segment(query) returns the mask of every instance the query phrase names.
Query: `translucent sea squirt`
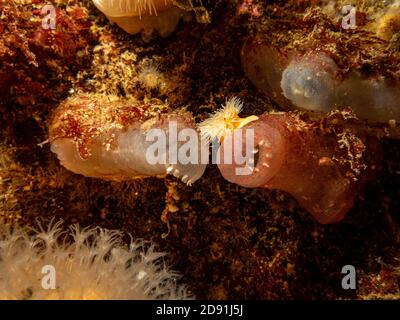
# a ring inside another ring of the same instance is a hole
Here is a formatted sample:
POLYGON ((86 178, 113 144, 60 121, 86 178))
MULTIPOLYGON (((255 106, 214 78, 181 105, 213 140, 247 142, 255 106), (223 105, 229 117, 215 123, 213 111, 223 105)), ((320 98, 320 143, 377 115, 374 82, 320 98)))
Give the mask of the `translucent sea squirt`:
POLYGON ((45 226, 39 225, 39 229, 22 228, 18 226, 0 225, 0 300, 152 300, 159 299, 166 300, 191 299, 192 297, 185 286, 177 284, 179 277, 176 272, 167 267, 163 259, 164 253, 155 251, 155 244, 148 244, 141 240, 136 240, 126 244, 123 240, 124 233, 116 230, 108 230, 97 227, 91 228, 82 228, 78 225, 73 225, 68 228, 62 228, 62 220, 45 226))
POLYGON ((183 14, 182 10, 173 5, 173 1, 169 0, 93 0, 96 7, 106 15, 110 21, 117 23, 119 27, 131 34, 142 32, 147 36, 150 36, 155 30, 162 36, 167 36, 172 33, 183 14))
POLYGON ((92 94, 75 96, 64 101, 55 111, 49 128, 49 139, 51 143, 51 150, 56 153, 62 165, 71 171, 85 176, 118 181, 150 176, 163 176, 171 174, 181 179, 187 184, 191 184, 203 175, 207 162, 202 160, 202 156, 207 155, 208 148, 206 144, 202 144, 193 122, 191 114, 185 111, 167 112, 163 105, 140 103, 135 100, 118 98, 113 96, 102 96, 92 94), (166 135, 158 136, 150 133, 159 132, 166 135), (157 141, 163 137, 163 141, 157 141))
POLYGON ((310 52, 300 55, 293 53, 288 57, 283 55, 275 48, 266 43, 254 43, 248 41, 242 51, 242 61, 244 69, 247 75, 257 88, 275 100, 283 107, 293 108, 293 106, 304 110, 309 110, 326 113, 338 107, 351 107, 357 116, 363 119, 380 123, 386 123, 391 120, 400 121, 400 81, 387 79, 383 77, 365 77, 358 71, 349 72, 344 78, 340 74, 340 69, 332 58, 325 52, 310 52))

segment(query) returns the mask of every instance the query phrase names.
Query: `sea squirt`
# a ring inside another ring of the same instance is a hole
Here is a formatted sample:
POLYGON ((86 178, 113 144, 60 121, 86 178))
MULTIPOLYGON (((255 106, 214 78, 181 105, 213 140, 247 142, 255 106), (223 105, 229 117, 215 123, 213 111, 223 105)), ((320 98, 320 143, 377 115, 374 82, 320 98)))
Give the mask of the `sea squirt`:
POLYGON ((0 279, 0 300, 135 300, 152 300, 157 299, 168 300, 193 299, 185 286, 178 284, 178 274, 166 266, 163 257, 165 253, 156 251, 154 244, 138 239, 126 244, 123 238, 124 234, 117 230, 109 230, 98 227, 91 227, 83 228, 76 224, 64 229, 61 220, 55 223, 53 219, 47 226, 39 223, 36 229, 14 225, 0 224, 0 271, 3 276, 0 279), (42 280, 45 273, 54 275, 51 280, 46 282, 42 280))
POLYGON ((391 120, 400 121, 400 81, 388 79, 381 77, 366 77, 357 71, 353 71, 342 77, 340 73, 340 69, 328 53, 320 52, 309 52, 303 55, 294 54, 290 57, 283 56, 279 51, 268 44, 253 45, 248 41, 242 52, 242 61, 245 72, 258 89, 274 99, 283 107, 291 108, 296 107, 301 109, 325 113, 339 107, 351 107, 358 117, 372 122, 385 123, 391 120))
POLYGON ((51 121, 49 132, 49 140, 51 144, 51 150, 56 154, 62 165, 71 171, 85 176, 118 181, 151 176, 163 176, 171 174, 181 179, 187 184, 191 184, 201 177, 205 171, 206 161, 201 161, 203 155, 208 156, 208 146, 202 142, 198 135, 190 113, 184 110, 171 112, 166 111, 163 105, 139 102, 133 99, 123 99, 113 96, 107 96, 92 94, 82 94, 65 100, 55 111, 51 121), (165 148, 154 148, 158 138, 150 139, 148 134, 151 129, 158 129, 165 133, 165 148), (185 145, 187 150, 195 150, 188 161, 182 162, 178 154, 185 145), (192 139, 175 139, 173 135, 187 137, 187 129, 196 136, 192 139), (154 153, 148 152, 154 149, 154 153))
POLYGON ((122 29, 131 34, 135 34, 141 32, 148 37, 156 30, 161 36, 168 36, 173 32, 176 26, 183 15, 183 10, 180 9, 173 5, 173 1, 169 0, 93 0, 96 7, 106 15, 110 21, 117 23, 122 29))
MULTIPOLYGON (((218 166, 224 178, 229 181, 248 188, 254 188, 258 187, 283 190, 289 193, 321 224, 327 224, 340 221, 353 205, 365 180, 367 166, 364 162, 366 145, 362 140, 353 135, 349 134, 346 141, 339 142, 339 137, 332 133, 322 133, 315 121, 305 122, 295 113, 264 113, 259 119, 248 124, 241 129, 243 136, 249 130, 253 130, 254 134, 253 169, 246 175, 237 175, 237 168, 243 168, 244 164, 234 161, 230 163, 220 162, 218 166), (352 162, 358 159, 359 163, 352 162)), ((236 152, 237 145, 229 146, 222 143, 219 151, 221 159, 225 159, 225 153, 236 152)), ((242 141, 243 145, 242 150, 246 150, 245 144, 249 142, 244 136, 242 141)), ((368 170, 377 166, 371 165, 368 170)), ((375 153, 377 159, 379 153, 375 153)), ((250 159, 247 163, 251 163, 250 159)))

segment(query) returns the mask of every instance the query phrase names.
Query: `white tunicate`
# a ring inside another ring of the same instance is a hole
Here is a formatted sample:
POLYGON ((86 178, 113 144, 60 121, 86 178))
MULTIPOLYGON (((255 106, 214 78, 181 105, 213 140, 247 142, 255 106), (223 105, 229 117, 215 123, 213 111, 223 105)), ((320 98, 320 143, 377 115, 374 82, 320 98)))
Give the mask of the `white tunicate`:
POLYGON ((161 112, 162 105, 150 105, 136 100, 95 94, 83 94, 65 99, 54 112, 49 128, 49 140, 51 144, 51 151, 55 153, 63 166, 72 171, 85 176, 110 180, 119 181, 152 176, 164 176, 169 173, 181 179, 187 184, 191 184, 202 176, 208 161, 208 145, 201 143, 200 133, 196 129, 192 114, 184 110, 177 110, 173 112, 161 112))

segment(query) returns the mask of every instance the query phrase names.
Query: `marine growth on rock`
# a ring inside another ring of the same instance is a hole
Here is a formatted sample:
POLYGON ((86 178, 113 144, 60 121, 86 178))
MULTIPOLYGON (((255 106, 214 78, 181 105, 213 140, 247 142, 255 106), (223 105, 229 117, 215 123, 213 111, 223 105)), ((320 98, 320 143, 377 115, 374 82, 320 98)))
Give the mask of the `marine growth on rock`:
MULTIPOLYGON (((256 121, 242 128, 245 135, 247 130, 254 130, 255 162, 250 174, 238 175, 236 169, 242 165, 237 163, 230 164, 220 163, 219 168, 224 178, 231 182, 250 188, 260 187, 283 190, 293 195, 302 206, 313 215, 318 222, 325 224, 340 221, 351 208, 359 194, 360 182, 352 176, 349 164, 340 160, 347 157, 347 150, 341 149, 334 135, 328 134, 321 134, 316 127, 301 120, 293 114, 264 114, 256 121)), ((362 157, 365 146, 362 141, 356 139, 354 149, 361 153, 357 156, 362 157)), ((227 151, 223 143, 221 149, 221 159, 226 152, 235 152, 235 146, 227 151)), ((246 143, 245 137, 242 143, 246 143)), ((245 145, 242 150, 246 149, 245 145)))
POLYGON ((179 281, 180 273, 191 292, 201 300, 280 299, 398 299, 400 295, 400 41, 400 0, 51 0, 0 0, 0 299, 184 299, 193 297, 179 281), (74 227, 61 228, 60 218, 74 227), (342 273, 352 267, 354 278, 342 273), (173 264, 176 273, 166 266, 173 264))
POLYGON ((293 195, 302 206, 313 215, 318 222, 326 224, 340 221, 352 207, 361 190, 366 179, 378 167, 380 156, 380 149, 375 144, 357 136, 349 130, 325 130, 320 127, 321 123, 317 121, 303 120, 298 114, 289 112, 283 113, 266 113, 257 117, 239 118, 240 108, 228 108, 232 102, 238 100, 230 100, 224 108, 216 113, 199 125, 200 130, 203 136, 217 138, 220 142, 218 153, 218 166, 224 178, 229 181, 248 188, 255 188, 259 187, 283 190, 293 195), (374 153, 374 161, 369 164, 365 152, 374 153))

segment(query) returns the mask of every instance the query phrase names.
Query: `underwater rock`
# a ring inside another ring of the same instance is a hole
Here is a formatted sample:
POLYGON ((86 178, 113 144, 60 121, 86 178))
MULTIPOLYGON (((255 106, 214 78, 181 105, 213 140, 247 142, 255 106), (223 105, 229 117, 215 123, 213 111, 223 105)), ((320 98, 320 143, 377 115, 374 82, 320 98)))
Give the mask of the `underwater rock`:
POLYGON ((200 161, 203 154, 208 157, 208 146, 201 143, 200 137, 195 129, 191 114, 185 111, 165 112, 162 105, 141 103, 131 99, 120 99, 114 96, 104 96, 92 94, 75 96, 64 101, 55 111, 49 130, 49 137, 51 144, 51 150, 56 153, 62 165, 72 171, 86 176, 118 181, 150 176, 164 176, 168 174, 172 174, 188 184, 192 184, 203 175, 207 161, 200 161), (181 162, 180 154, 182 150, 192 152, 189 159, 181 162), (148 133, 152 132, 161 132, 165 138, 164 142, 159 137, 148 133), (157 143, 162 143, 159 149, 157 143))
POLYGON ((169 35, 175 30, 176 26, 183 15, 184 11, 176 7, 171 0, 120 0, 116 1, 108 0, 93 0, 96 7, 106 15, 110 21, 114 22, 125 31, 131 34, 135 34, 141 32, 148 37, 156 30, 160 35, 165 37, 169 35))
MULTIPOLYGON (((220 159, 226 159, 226 153, 242 152, 246 147, 248 130, 254 130, 254 150, 246 163, 254 163, 254 168, 247 174, 239 175, 237 169, 246 167, 244 163, 239 163, 235 155, 227 158, 234 159, 230 164, 222 161, 218 166, 224 178, 229 181, 250 188, 261 187, 286 191, 296 198, 300 205, 310 212, 319 223, 326 224, 340 221, 350 209, 358 195, 367 175, 365 157, 366 144, 354 135, 342 136, 342 141, 332 133, 324 133, 319 130, 317 122, 305 122, 293 113, 280 113, 270 114, 266 113, 260 116, 258 120, 252 122, 241 129, 242 145, 235 144, 231 145, 221 144, 220 151, 220 159)), ((374 157, 379 160, 379 150, 375 151, 374 157)), ((371 165, 368 169, 375 169, 377 166, 371 165)))

